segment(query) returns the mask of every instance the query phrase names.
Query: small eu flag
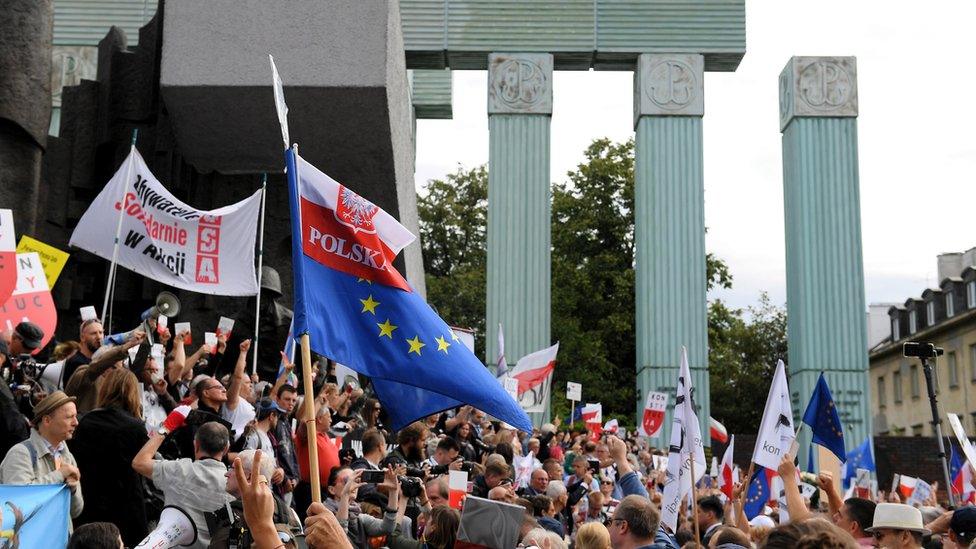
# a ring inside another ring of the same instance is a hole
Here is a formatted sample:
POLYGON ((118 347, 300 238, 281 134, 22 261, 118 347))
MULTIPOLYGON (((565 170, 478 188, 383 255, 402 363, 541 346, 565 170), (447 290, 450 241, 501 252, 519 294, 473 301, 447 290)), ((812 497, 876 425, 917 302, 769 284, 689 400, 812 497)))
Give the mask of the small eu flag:
POLYGON ((842 425, 829 388, 823 373, 821 373, 812 396, 804 414, 802 421, 811 427, 813 434, 812 441, 828 449, 836 455, 841 463, 846 461, 845 445, 842 425))

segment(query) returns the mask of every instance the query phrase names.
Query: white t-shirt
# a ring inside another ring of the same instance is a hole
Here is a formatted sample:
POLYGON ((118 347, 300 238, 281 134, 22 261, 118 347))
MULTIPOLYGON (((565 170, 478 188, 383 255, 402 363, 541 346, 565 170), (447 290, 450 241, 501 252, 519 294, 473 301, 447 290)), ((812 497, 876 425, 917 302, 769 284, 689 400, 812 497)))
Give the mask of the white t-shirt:
POLYGON ((258 429, 254 429, 245 441, 244 449, 260 449, 264 455, 270 455, 270 456, 274 462, 276 457, 273 445, 270 439, 266 433, 258 429))
POLYGON ((242 435, 248 423, 253 420, 256 416, 255 408, 251 403, 241 397, 235 409, 232 410, 225 405, 221 408, 221 414, 225 420, 231 423, 234 433, 235 441, 242 435))

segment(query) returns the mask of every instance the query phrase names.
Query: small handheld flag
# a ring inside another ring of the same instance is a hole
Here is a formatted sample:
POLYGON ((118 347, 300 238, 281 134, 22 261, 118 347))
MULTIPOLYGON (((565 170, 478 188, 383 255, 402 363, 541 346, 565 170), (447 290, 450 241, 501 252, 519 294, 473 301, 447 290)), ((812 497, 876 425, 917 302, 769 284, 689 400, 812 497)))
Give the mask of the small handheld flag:
POLYGON ((846 461, 845 445, 842 425, 828 385, 823 373, 821 373, 802 420, 806 424, 812 428, 812 442, 820 445, 828 449, 837 456, 842 464, 846 461))

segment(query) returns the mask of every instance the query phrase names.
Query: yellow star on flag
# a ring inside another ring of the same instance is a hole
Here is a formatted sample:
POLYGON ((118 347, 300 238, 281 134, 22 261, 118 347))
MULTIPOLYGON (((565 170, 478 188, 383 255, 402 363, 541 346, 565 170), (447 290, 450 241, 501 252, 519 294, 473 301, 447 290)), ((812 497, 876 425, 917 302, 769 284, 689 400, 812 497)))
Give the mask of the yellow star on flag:
POLYGON ((451 334, 451 336, 453 341, 458 341, 460 340, 456 333, 452 329, 451 334))
POLYGON ((368 279, 362 278, 358 278, 357 281, 357 283, 364 282, 370 285, 372 285, 372 281, 368 279))
POLYGON ((370 294, 367 299, 360 299, 363 306, 362 313, 369 312, 375 315, 376 313, 375 308, 381 303, 374 300, 370 294))
POLYGON ((427 345, 420 341, 419 336, 416 336, 412 339, 406 339, 410 347, 407 354, 414 352, 419 356, 421 355, 420 349, 427 345))
POLYGON ((397 326, 391 324, 389 318, 383 323, 377 323, 377 325, 380 329, 379 337, 385 336, 392 339, 392 334, 395 329, 397 329, 397 326))
POLYGON ((447 349, 451 344, 446 341, 442 336, 438 336, 435 340, 438 346, 437 350, 445 352, 447 355, 447 349))

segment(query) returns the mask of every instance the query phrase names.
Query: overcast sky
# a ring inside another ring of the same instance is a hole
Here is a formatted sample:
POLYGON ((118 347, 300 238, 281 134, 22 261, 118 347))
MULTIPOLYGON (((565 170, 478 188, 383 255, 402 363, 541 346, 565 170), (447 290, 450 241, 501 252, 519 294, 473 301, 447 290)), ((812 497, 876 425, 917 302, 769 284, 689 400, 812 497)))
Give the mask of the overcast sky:
MULTIPOLYGON (((706 247, 730 264, 735 287, 710 294, 741 308, 756 302, 761 291, 768 291, 776 303, 785 303, 784 219, 777 86, 777 77, 791 55, 853 55, 858 59, 860 190, 866 297, 868 302, 901 302, 936 283, 936 254, 976 247, 973 214, 976 204, 976 139, 970 129, 976 125, 976 91, 972 53, 976 48, 976 2, 870 2, 830 1, 810 2, 747 0, 747 52, 736 73, 706 73, 704 133, 706 247)), ((559 181, 582 160, 582 151, 593 138, 606 137, 621 141, 632 137, 632 72, 556 72, 554 78, 551 180, 559 181)), ((461 166, 468 168, 488 162, 485 71, 459 71, 454 74, 454 120, 418 120, 416 181, 419 189, 430 178, 439 178, 461 166)))

